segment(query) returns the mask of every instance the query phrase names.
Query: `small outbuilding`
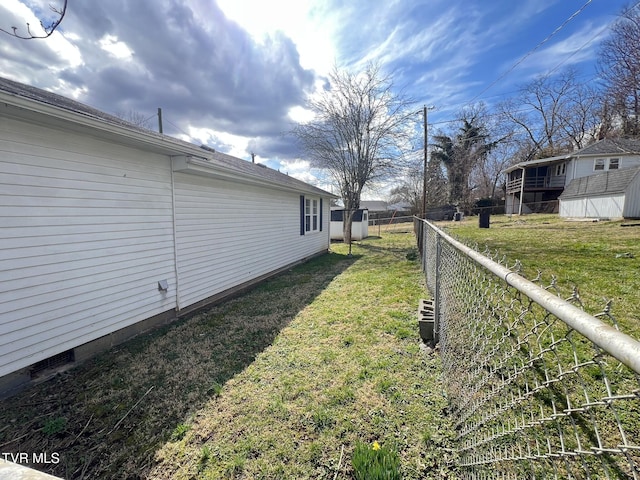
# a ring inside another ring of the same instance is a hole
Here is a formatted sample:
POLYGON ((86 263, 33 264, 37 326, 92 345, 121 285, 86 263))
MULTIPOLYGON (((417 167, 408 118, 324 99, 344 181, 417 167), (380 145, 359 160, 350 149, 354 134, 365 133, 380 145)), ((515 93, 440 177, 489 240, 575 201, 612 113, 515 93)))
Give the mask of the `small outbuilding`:
MULTIPOLYGON (((369 214, 368 209, 358 209, 354 214, 352 225, 352 240, 361 240, 368 237, 368 230, 369 214)), ((345 209, 332 209, 331 213, 330 232, 331 240, 344 240, 343 222, 345 209)))
POLYGON ((610 170, 597 174, 579 178, 572 180, 560 196, 559 216, 569 218, 608 218, 612 219, 621 218, 640 218, 640 166, 617 170, 610 170))

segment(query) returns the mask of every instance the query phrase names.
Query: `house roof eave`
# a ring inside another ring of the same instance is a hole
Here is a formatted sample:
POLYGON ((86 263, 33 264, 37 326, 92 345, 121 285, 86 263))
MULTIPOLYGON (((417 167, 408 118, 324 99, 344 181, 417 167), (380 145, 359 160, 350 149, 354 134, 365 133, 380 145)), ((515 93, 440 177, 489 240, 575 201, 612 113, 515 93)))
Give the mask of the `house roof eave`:
MULTIPOLYGON (((78 132, 88 132, 120 143, 144 148, 154 152, 172 157, 185 157, 209 167, 205 170, 210 173, 213 168, 227 179, 301 193, 319 195, 330 198, 338 197, 317 187, 271 169, 232 156, 209 150, 173 137, 138 127, 105 113, 78 103, 78 105, 87 110, 56 105, 53 100, 63 97, 51 93, 52 101, 22 94, 19 89, 21 85, 16 83, 18 90, 14 91, 0 89, 0 114, 4 113, 15 118, 47 125, 54 123, 78 132)), ((40 89, 24 86, 39 94, 40 89)), ((69 99, 69 104, 73 107, 77 102, 69 99)), ((49 92, 41 91, 42 95, 46 96, 49 92)))
POLYGON ((560 161, 565 161, 575 156, 573 152, 570 154, 566 154, 554 157, 550 157, 542 159, 533 160, 516 164, 502 171, 506 174, 516 170, 536 166, 542 166, 562 162, 560 161))

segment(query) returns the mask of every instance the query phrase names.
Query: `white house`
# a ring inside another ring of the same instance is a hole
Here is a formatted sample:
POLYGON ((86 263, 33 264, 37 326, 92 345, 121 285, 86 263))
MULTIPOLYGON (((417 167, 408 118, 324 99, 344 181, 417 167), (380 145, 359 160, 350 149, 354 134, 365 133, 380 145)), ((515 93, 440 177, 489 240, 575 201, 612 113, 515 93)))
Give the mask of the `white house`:
POLYGON ((0 392, 30 381, 36 371, 59 362, 78 361, 147 329, 199 308, 329 249, 329 205, 333 195, 274 170, 140 128, 72 100, 5 79, 0 79, 0 342, 0 392))
MULTIPOLYGON (((559 197, 565 189, 573 180, 609 171, 620 170, 640 166, 640 140, 632 139, 604 139, 584 148, 568 154, 516 164, 504 171, 507 175, 506 190, 506 214, 518 214, 544 211, 549 212, 560 212, 559 197)), ((636 193, 630 192, 630 200, 636 193)))

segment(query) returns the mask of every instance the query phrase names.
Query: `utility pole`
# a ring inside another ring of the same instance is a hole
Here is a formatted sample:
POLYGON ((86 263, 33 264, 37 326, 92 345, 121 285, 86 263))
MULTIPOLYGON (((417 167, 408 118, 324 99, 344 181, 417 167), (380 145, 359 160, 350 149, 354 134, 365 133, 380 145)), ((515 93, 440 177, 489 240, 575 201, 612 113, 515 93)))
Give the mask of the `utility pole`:
POLYGON ((163 134, 163 130, 162 113, 162 109, 159 107, 157 110, 158 119, 158 123, 159 133, 162 134, 163 134))
POLYGON ((422 203, 422 213, 421 217, 426 220, 426 209, 427 175, 427 169, 428 165, 427 156, 427 108, 425 104, 423 107, 423 116, 424 136, 423 134, 424 142, 424 152, 423 175, 423 180, 422 203))
POLYGON ((426 198, 428 178, 428 152, 427 154, 428 146, 428 119, 427 114, 428 110, 432 110, 436 107, 432 106, 428 107, 424 105, 422 113, 423 113, 424 141, 424 153, 423 176, 422 203, 422 218, 426 220, 426 205, 427 203, 426 198))

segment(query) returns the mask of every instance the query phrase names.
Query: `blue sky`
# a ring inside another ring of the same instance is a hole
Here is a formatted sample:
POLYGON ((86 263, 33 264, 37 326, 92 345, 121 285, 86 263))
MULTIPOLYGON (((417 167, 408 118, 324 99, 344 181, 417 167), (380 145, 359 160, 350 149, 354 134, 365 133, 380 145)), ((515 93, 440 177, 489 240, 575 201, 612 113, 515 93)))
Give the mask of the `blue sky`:
MULTIPOLYGON (((600 43, 624 6, 636 4, 623 0, 287 0, 165 0, 70 0, 68 13, 57 32, 47 39, 26 41, 0 35, 0 75, 65 95, 110 113, 136 112, 147 117, 155 129, 157 107, 163 107, 164 132, 198 144, 203 142, 219 150, 249 160, 253 151, 258 161, 312 183, 318 183, 314 173, 287 134, 296 120, 305 118, 304 103, 306 96, 320 86, 333 66, 358 71, 368 62, 378 62, 393 78, 394 84, 416 100, 417 109, 424 104, 437 107, 428 116, 433 128, 446 125, 469 102, 483 101, 490 106, 514 94, 518 88, 537 76, 574 66, 583 82, 597 82, 595 61, 600 43)), ((45 11, 60 0, 0 0, 0 28, 38 24, 32 12, 45 11)))

